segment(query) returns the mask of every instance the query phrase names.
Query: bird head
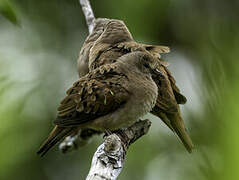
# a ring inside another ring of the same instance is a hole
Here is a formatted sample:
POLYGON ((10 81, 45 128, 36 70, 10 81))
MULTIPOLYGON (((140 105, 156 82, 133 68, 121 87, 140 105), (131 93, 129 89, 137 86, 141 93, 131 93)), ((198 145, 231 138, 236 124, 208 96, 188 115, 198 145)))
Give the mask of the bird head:
POLYGON ((123 21, 114 19, 102 19, 102 18, 98 20, 104 22, 102 23, 99 22, 100 25, 104 24, 103 28, 103 32, 99 38, 98 41, 102 43, 112 44, 116 44, 121 42, 132 41, 133 39, 133 38, 127 27, 124 23, 123 21))
POLYGON ((151 76, 152 74, 163 77, 165 76, 160 72, 161 71, 157 68, 159 67, 159 63, 158 59, 153 56, 149 53, 147 52, 137 51, 125 55, 120 58, 119 60, 124 62, 124 63, 128 64, 128 68, 129 67, 133 70, 141 73, 148 74, 151 76))
POLYGON ((89 35, 86 40, 86 44, 88 42, 93 42, 97 40, 101 35, 103 33, 106 26, 110 21, 110 19, 104 18, 98 18, 94 20, 94 27, 92 33, 90 34, 89 35))

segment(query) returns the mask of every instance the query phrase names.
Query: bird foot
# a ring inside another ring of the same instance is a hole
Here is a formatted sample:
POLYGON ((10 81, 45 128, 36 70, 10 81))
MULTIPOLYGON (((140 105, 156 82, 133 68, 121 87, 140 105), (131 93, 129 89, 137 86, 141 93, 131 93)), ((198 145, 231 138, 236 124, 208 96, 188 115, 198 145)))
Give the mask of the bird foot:
POLYGON ((66 153, 74 150, 78 148, 77 143, 74 142, 79 138, 78 135, 74 135, 76 136, 67 136, 61 144, 60 142, 59 149, 62 153, 66 153))

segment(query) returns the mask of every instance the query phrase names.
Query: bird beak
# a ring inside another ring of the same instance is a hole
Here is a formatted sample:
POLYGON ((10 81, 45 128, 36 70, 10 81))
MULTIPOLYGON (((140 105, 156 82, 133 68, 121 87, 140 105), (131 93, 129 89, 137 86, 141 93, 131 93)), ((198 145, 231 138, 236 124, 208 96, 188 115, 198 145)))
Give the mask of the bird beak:
POLYGON ((156 75, 161 77, 164 78, 164 76, 161 71, 157 68, 155 69, 153 69, 152 72, 156 75))

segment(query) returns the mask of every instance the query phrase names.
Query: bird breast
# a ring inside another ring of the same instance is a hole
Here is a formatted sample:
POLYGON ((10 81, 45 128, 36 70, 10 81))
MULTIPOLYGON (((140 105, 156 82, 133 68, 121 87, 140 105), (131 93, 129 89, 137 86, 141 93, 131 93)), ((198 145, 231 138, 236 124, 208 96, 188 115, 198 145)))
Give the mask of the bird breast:
POLYGON ((140 107, 140 112, 138 112, 140 117, 151 111, 154 106, 155 106, 158 94, 158 88, 154 81, 153 82, 152 78, 147 76, 142 78, 142 76, 139 77, 135 76, 134 78, 138 85, 134 86, 136 87, 132 98, 135 98, 135 104, 140 107))
POLYGON ((110 121, 108 125, 111 124, 110 127, 115 127, 119 128, 127 127, 131 125, 136 122, 139 118, 143 116, 152 110, 156 103, 158 92, 157 86, 151 78, 139 76, 135 75, 132 80, 129 76, 129 81, 131 81, 130 85, 128 88, 131 93, 132 91, 132 94, 127 103, 120 109, 110 117, 110 121))

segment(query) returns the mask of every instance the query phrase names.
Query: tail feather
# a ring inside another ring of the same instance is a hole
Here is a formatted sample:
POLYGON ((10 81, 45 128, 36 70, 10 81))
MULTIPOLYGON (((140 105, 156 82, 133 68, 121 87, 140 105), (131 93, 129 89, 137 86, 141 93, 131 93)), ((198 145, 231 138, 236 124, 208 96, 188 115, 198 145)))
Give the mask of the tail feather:
POLYGON ((167 116, 169 119, 174 130, 174 131, 178 136, 182 142, 189 153, 191 153, 194 147, 194 146, 190 137, 187 132, 186 128, 185 128, 183 120, 181 116, 180 112, 173 114, 167 114, 167 116))
POLYGON ((53 130, 51 132, 48 137, 37 152, 41 157, 45 155, 55 144, 68 135, 72 132, 72 128, 63 128, 56 126, 55 126, 53 130))
POLYGON ((169 119, 168 118, 165 113, 158 111, 152 111, 153 114, 159 117, 160 117, 160 118, 168 127, 169 128, 174 132, 174 130, 169 119))
POLYGON ((192 153, 193 147, 194 147, 191 139, 188 134, 184 125, 183 119, 182 118, 179 109, 177 113, 165 113, 161 111, 152 111, 152 113, 160 118, 173 132, 177 134, 177 135, 180 139, 184 145, 188 152, 192 153))

